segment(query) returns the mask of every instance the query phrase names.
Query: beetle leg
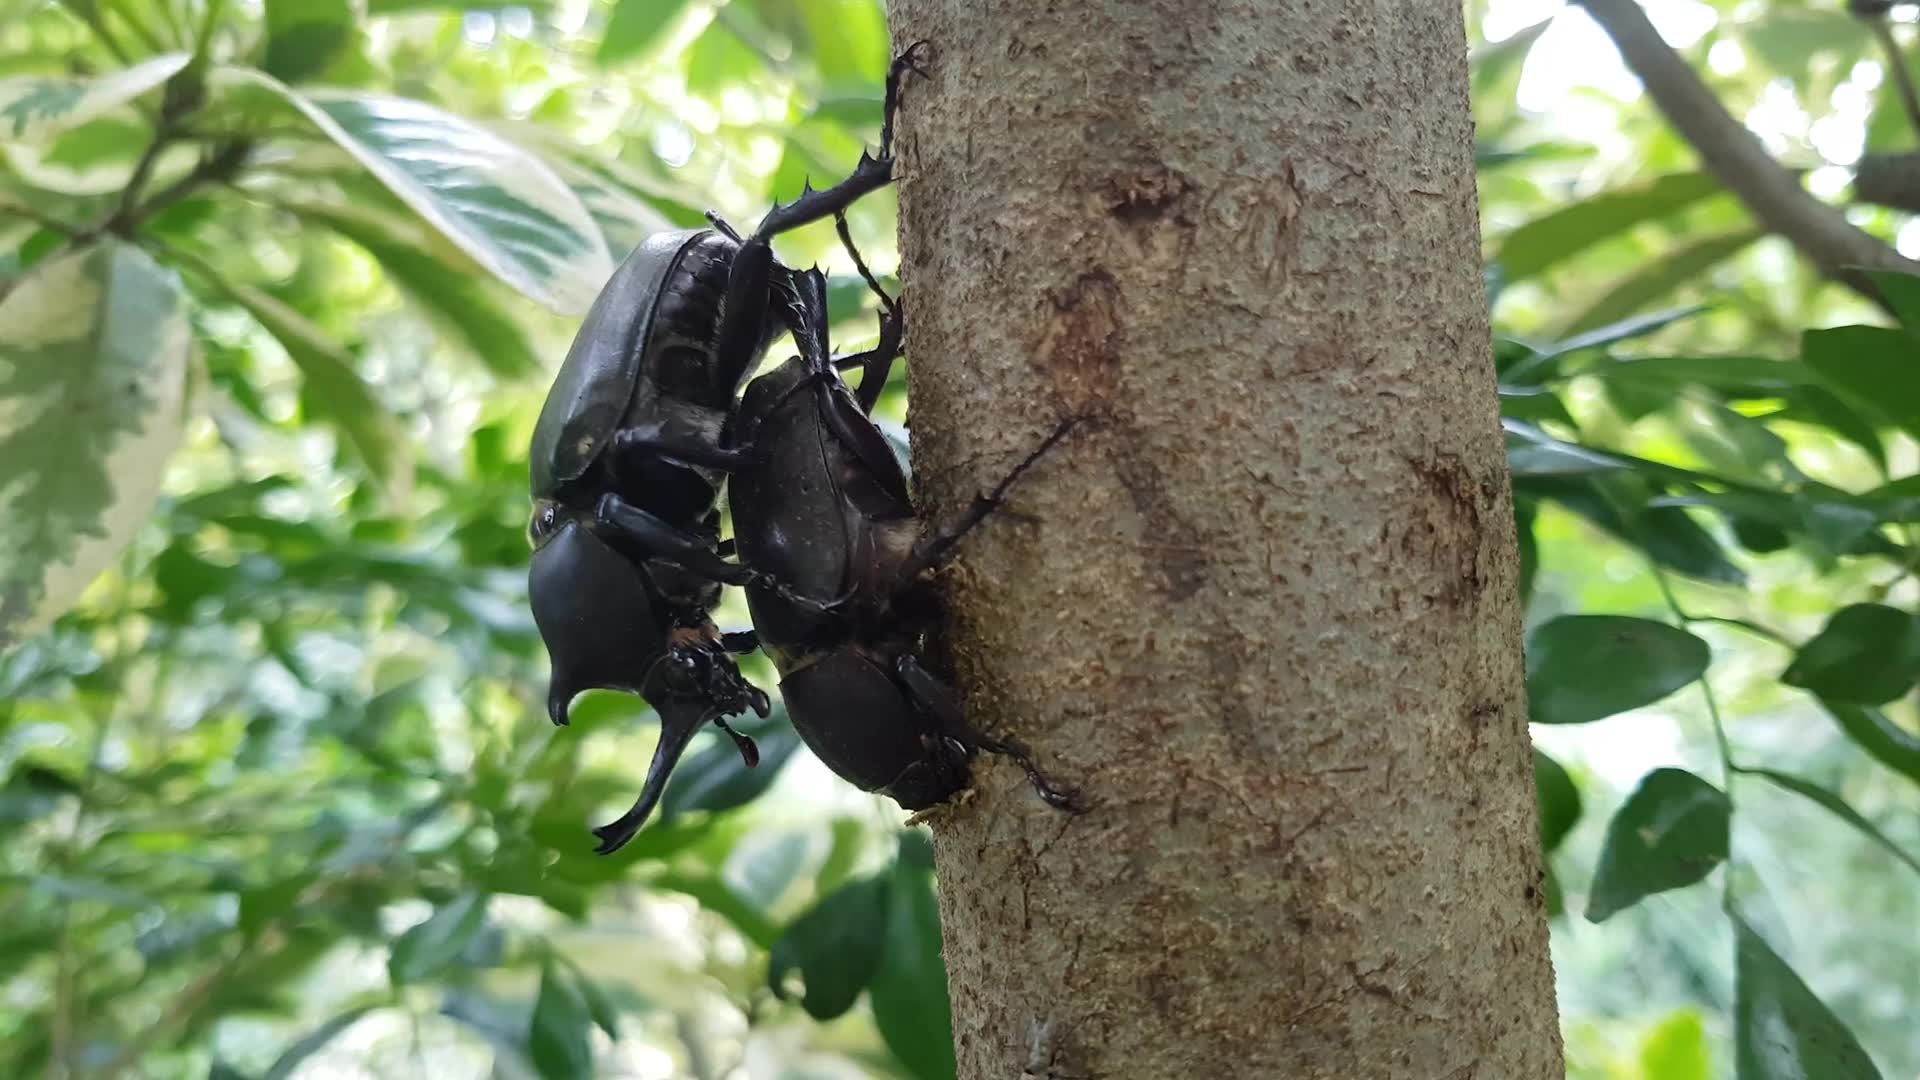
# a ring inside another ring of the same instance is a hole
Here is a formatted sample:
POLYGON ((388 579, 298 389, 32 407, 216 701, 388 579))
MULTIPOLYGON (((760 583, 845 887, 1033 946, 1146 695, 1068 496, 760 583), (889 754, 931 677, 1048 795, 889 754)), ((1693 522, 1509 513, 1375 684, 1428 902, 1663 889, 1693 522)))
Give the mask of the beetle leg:
POLYGON ((845 596, 821 600, 799 594, 786 583, 743 564, 722 559, 710 540, 684 530, 612 493, 605 493, 596 507, 596 521, 602 527, 612 530, 643 549, 651 556, 668 561, 699 577, 726 585, 766 587, 785 601, 821 613, 832 611, 845 600, 845 596))
POLYGON ((945 735, 971 750, 981 750, 1008 757, 1020 766, 1042 800, 1059 809, 1079 812, 1081 807, 1074 793, 1056 786, 1043 775, 1023 748, 1013 741, 993 738, 975 728, 965 717, 945 683, 932 674, 909 652, 900 656, 895 665, 896 674, 914 702, 936 720, 945 735))
POLYGON ((916 544, 912 554, 903 565, 900 579, 903 583, 910 582, 926 571, 937 568, 951 557, 958 542, 1003 504, 1012 486, 1079 423, 1081 417, 1069 417, 1059 423, 1040 445, 1004 477, 990 493, 976 496, 971 506, 955 520, 939 528, 916 544))
POLYGON ((750 629, 741 631, 723 632, 719 635, 720 647, 730 654, 743 655, 755 651, 759 646, 759 639, 756 631, 750 629))
POLYGON ((879 300, 882 308, 880 319, 880 337, 875 349, 833 362, 836 369, 845 370, 857 363, 864 373, 855 394, 863 412, 870 415, 886 385, 893 364, 899 355, 904 332, 904 317, 898 302, 881 287, 866 265, 851 237, 844 211, 835 213, 836 230, 845 249, 851 257, 859 274, 879 300))
POLYGON ((640 453, 651 459, 663 457, 693 466, 732 471, 758 464, 758 459, 748 450, 723 448, 696 437, 648 433, 627 429, 615 433, 611 449, 618 454, 640 453))
POLYGON ((758 576, 748 567, 721 559, 710 539, 686 531, 610 492, 602 496, 596 508, 596 521, 644 549, 649 555, 665 559, 705 578, 725 584, 741 586, 754 583, 758 576))
POLYGON ((744 243, 743 239, 734 227, 720 216, 718 212, 709 210, 705 214, 706 218, 715 229, 736 243, 744 243))

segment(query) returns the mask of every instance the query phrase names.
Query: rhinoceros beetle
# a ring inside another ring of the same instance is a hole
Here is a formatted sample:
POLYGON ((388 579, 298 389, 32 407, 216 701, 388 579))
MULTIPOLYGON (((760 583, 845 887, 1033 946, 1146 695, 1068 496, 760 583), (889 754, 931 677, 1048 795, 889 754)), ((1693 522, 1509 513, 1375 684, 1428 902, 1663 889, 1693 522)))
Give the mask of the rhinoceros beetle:
MULTIPOLYGON (((741 676, 728 653, 751 650, 752 635, 719 635, 707 617, 723 584, 753 584, 802 608, 812 603, 763 571, 724 558, 718 539, 720 474, 748 459, 721 444, 737 390, 787 319, 792 305, 771 300, 791 293, 790 272, 772 256, 772 236, 838 212, 892 180, 892 126, 904 73, 919 68, 920 42, 895 59, 888 80, 879 154, 864 154, 848 179, 776 207, 744 238, 713 213, 710 228, 661 233, 643 242, 621 265, 596 299, 556 376, 535 426, 530 452, 531 524, 530 605, 553 664, 546 709, 554 724, 566 724, 570 701, 583 689, 602 688, 640 693, 661 712, 661 737, 640 798, 621 819, 595 830, 603 854, 624 845, 643 823, 690 738, 704 723, 751 708, 766 716, 768 699, 741 676)), ((734 735, 750 765, 756 758, 750 740, 734 735)))
POLYGON ((1075 425, 1064 421, 992 491, 946 527, 930 529, 916 516, 900 464, 868 414, 900 349, 901 311, 860 266, 882 300, 881 345, 866 356, 858 396, 839 378, 827 347, 825 280, 817 270, 793 274, 794 335, 801 354, 751 381, 735 413, 729 445, 755 459, 731 472, 729 495, 738 554, 750 566, 827 605, 800 604, 758 582, 745 586, 758 643, 780 673, 780 689, 796 731, 828 768, 864 790, 877 791, 916 811, 943 802, 969 784, 969 760, 978 749, 1009 755, 1019 762, 1045 800, 1070 809, 1073 797, 1049 784, 1017 746, 987 737, 967 723, 951 692, 920 660, 924 636, 938 616, 937 602, 923 575, 949 559, 958 541, 1002 503, 1010 487, 1075 425))

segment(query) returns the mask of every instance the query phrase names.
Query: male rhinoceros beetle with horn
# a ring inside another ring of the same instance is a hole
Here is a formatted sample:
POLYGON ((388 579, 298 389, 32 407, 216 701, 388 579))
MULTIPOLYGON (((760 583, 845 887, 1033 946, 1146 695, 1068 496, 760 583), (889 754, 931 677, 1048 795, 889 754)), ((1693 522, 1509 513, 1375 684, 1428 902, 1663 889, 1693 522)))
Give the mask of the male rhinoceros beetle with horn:
POLYGON ((798 593, 830 601, 825 607, 801 603, 756 581, 745 588, 759 645, 780 672, 780 691, 796 731, 826 766, 863 790, 879 791, 914 811, 942 803, 969 784, 969 760, 978 749, 1008 755, 1020 763, 1043 798, 1061 808, 1073 808, 1073 798, 1045 780, 1018 746, 986 736, 966 721, 952 694, 920 659, 926 633, 938 617, 938 603, 923 576, 951 557, 959 540, 1002 504, 1011 486, 1074 426, 1064 421, 992 491, 946 527, 928 528, 915 513, 900 463, 868 415, 898 352, 902 332, 900 309, 860 267, 883 304, 881 346, 868 354, 858 395, 841 380, 828 352, 825 280, 817 270, 793 274, 794 335, 801 353, 750 383, 735 413, 730 445, 755 459, 731 472, 729 494, 738 554, 744 562, 798 593))
MULTIPOLYGON (((741 676, 728 653, 752 650, 752 635, 719 635, 708 618, 721 584, 754 585, 805 608, 810 603, 765 573, 722 557, 716 505, 724 471, 748 462, 748 456, 721 445, 736 393, 781 328, 791 305, 770 298, 791 295, 790 272, 772 256, 772 236, 833 214, 892 180, 892 122, 905 71, 919 69, 920 43, 898 57, 889 72, 880 151, 863 157, 848 179, 775 208, 744 238, 712 213, 711 228, 662 233, 643 242, 616 271, 593 304, 549 391, 531 441, 529 467, 532 500, 529 603, 553 664, 547 707, 552 722, 565 725, 570 702, 581 691, 597 688, 639 692, 660 712, 662 732, 641 796, 622 818, 594 830, 607 854, 628 841, 648 816, 687 743, 705 722, 751 708, 765 716, 767 697, 741 676)), ((750 765, 756 759, 750 740, 734 735, 750 765)))

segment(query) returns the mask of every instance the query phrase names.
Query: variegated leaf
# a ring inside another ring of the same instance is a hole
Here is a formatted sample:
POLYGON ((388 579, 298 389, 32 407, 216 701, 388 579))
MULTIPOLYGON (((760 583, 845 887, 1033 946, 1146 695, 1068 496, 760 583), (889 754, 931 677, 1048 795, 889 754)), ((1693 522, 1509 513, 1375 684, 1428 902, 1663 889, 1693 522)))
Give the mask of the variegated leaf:
POLYGON ((138 65, 101 78, 83 79, 28 76, 0 80, 0 143, 35 143, 85 123, 159 86, 187 65, 190 58, 185 52, 159 55, 138 65))
POLYGON ((559 314, 583 314, 612 272, 613 264, 595 221, 572 190, 539 159, 480 126, 422 102, 384 95, 328 90, 299 94, 259 72, 230 69, 218 73, 222 90, 248 99, 243 108, 258 110, 257 90, 269 91, 329 137, 410 208, 501 281, 559 314))
POLYGON ((90 581, 114 560, 152 508, 167 463, 180 440, 190 394, 191 337, 185 299, 176 277, 131 246, 108 242, 51 259, 17 282, 0 303, 0 553, 0 651, 40 628, 71 605, 90 581))

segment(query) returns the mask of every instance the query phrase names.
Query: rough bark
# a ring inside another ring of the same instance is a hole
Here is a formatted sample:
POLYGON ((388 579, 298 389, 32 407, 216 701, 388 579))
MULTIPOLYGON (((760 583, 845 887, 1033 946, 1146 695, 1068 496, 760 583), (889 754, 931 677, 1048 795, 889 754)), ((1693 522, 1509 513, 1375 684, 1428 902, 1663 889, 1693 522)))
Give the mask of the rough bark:
POLYGON ((951 516, 1069 413, 1095 416, 1017 489, 1008 511, 970 537, 942 581, 952 602, 951 661, 973 719, 1030 743, 1042 765, 1094 804, 1077 818, 1046 808, 1004 762, 979 767, 975 797, 933 821, 961 1077, 1561 1077, 1523 697, 1513 524, 1482 289, 1460 8, 1418 0, 1195 3, 1185 0, 891 0, 895 42, 932 41, 931 78, 910 84, 902 121, 901 207, 917 485, 933 517, 951 516))

